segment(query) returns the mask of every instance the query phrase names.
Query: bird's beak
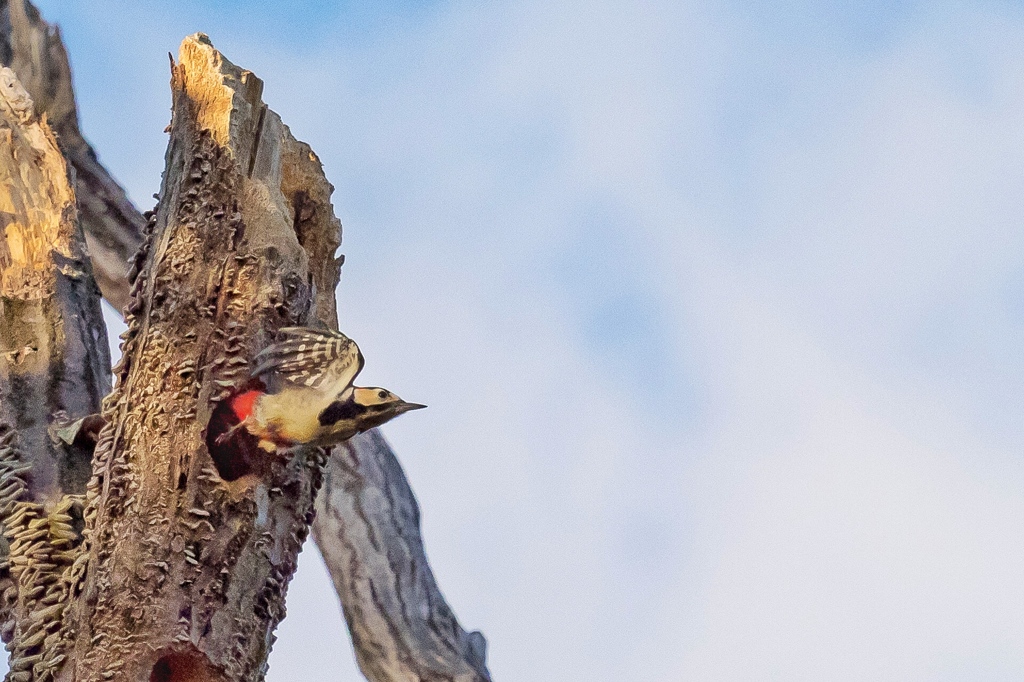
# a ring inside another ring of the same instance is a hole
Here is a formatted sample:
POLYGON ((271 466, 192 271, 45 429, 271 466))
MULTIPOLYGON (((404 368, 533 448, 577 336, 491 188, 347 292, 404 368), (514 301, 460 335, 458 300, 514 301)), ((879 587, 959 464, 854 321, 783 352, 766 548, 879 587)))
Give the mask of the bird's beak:
POLYGON ((402 413, 414 410, 422 409, 427 407, 426 405, 414 403, 405 402, 403 401, 400 407, 400 412, 402 413))

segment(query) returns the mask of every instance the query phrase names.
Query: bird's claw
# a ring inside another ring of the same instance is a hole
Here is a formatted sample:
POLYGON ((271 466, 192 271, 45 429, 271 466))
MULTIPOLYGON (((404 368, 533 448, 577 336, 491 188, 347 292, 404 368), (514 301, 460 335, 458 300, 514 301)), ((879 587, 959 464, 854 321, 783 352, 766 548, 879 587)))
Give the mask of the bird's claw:
POLYGON ((217 446, 221 446, 228 442, 243 425, 244 422, 235 425, 223 433, 216 437, 215 441, 214 441, 217 446))

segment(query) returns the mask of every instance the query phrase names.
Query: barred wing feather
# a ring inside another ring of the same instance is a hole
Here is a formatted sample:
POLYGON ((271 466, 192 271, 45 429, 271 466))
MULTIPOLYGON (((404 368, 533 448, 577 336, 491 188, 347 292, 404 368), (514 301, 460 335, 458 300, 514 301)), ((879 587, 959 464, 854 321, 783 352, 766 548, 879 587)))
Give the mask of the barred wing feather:
POLYGON ((291 383, 317 389, 334 386, 333 392, 340 392, 349 386, 363 367, 363 358, 355 342, 340 332, 297 327, 279 329, 282 340, 268 347, 256 356, 256 368, 251 375, 256 376, 272 371, 291 383))

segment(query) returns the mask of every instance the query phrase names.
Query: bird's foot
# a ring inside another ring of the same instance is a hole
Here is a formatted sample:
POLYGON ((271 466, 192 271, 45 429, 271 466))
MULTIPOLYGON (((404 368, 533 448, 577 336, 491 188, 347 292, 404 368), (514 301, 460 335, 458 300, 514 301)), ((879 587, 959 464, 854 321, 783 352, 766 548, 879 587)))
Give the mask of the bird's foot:
POLYGON ((244 426, 244 422, 240 422, 215 438, 215 444, 219 446, 223 445, 229 441, 236 433, 240 429, 244 426))

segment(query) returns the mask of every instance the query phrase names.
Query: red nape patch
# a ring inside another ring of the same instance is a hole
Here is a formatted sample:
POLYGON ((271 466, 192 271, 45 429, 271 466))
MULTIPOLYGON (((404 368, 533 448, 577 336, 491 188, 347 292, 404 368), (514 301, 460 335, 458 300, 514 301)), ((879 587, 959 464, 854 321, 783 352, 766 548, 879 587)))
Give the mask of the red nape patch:
POLYGON ((255 402, 263 393, 257 390, 250 390, 236 396, 231 399, 231 406, 232 410, 240 421, 247 419, 252 413, 255 402))

